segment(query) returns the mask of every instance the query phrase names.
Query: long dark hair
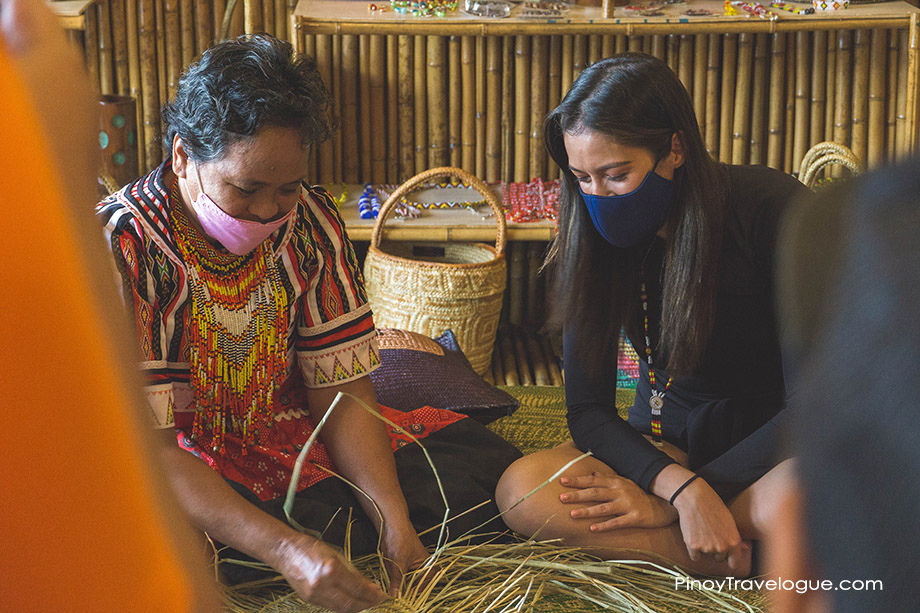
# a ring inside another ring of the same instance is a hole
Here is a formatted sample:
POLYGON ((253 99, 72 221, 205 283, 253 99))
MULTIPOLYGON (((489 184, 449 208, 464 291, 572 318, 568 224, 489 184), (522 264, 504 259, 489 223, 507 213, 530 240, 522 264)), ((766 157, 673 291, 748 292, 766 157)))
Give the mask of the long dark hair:
POLYGON ((689 374, 698 363, 711 333, 715 307, 715 283, 721 249, 726 182, 725 168, 710 157, 704 146, 690 97, 676 75, 662 61, 644 54, 628 53, 605 59, 583 70, 558 107, 547 116, 544 127, 546 148, 563 172, 558 235, 551 246, 544 266, 550 270, 551 296, 548 327, 558 329, 568 321, 579 321, 578 358, 586 367, 598 366, 614 347, 621 327, 636 332, 639 270, 648 245, 628 249, 616 248, 605 241, 593 226, 570 168, 562 135, 588 130, 605 134, 620 145, 647 149, 657 161, 670 151, 673 134, 679 135, 685 160, 675 171, 676 202, 665 225, 668 230, 660 341, 655 358, 666 359, 670 375, 689 374))

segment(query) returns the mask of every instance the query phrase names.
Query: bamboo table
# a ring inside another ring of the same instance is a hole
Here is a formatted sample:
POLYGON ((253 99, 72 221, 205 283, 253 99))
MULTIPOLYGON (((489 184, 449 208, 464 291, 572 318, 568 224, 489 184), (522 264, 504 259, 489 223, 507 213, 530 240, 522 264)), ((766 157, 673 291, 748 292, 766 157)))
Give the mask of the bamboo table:
POLYGON ((489 182, 558 177, 558 170, 548 159, 542 143, 542 121, 586 65, 614 53, 630 50, 644 51, 667 61, 691 93, 709 153, 725 162, 765 164, 794 174, 807 148, 828 139, 850 146, 869 167, 902 158, 916 150, 920 109, 917 88, 920 59, 918 9, 903 1, 856 5, 844 10, 805 16, 784 13, 776 20, 721 15, 723 4, 716 0, 690 0, 690 4, 667 5, 660 17, 633 17, 618 7, 611 19, 604 19, 601 8, 574 6, 565 17, 553 19, 481 19, 458 11, 443 18, 416 18, 388 10, 371 12, 364 0, 300 0, 293 14, 293 42, 298 50, 313 56, 332 91, 342 130, 314 156, 316 178, 322 183, 398 183, 426 168, 443 165, 463 167, 489 182), (688 7, 713 11, 712 16, 685 16, 688 7))

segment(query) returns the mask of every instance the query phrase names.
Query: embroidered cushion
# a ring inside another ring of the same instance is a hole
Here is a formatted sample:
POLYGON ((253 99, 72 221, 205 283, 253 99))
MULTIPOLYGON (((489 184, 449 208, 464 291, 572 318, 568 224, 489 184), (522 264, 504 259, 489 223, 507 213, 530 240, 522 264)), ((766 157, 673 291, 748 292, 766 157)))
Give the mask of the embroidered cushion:
POLYGON ((381 366, 370 374, 380 404, 402 411, 410 411, 426 405, 467 415, 484 424, 511 413, 518 407, 519 401, 488 383, 474 371, 460 348, 452 331, 447 330, 434 340, 418 333, 389 328, 379 328, 378 337, 381 366))

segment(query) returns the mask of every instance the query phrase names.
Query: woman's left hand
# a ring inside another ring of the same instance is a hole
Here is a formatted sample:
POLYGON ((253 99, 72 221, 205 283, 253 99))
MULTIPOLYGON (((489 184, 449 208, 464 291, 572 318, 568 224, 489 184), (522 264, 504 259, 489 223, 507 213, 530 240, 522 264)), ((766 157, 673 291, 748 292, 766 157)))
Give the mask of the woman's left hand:
POLYGON ((391 596, 397 596, 404 574, 417 569, 427 560, 430 555, 410 525, 407 529, 387 531, 384 536, 381 546, 390 583, 389 592, 391 596))
POLYGON ((577 504, 596 503, 572 510, 570 514, 573 519, 601 519, 590 525, 591 532, 601 532, 621 528, 657 528, 669 525, 678 519, 677 511, 669 504, 657 496, 648 494, 631 480, 615 475, 606 475, 595 472, 590 475, 575 477, 563 477, 559 482, 573 490, 560 495, 560 500, 567 504, 577 504))

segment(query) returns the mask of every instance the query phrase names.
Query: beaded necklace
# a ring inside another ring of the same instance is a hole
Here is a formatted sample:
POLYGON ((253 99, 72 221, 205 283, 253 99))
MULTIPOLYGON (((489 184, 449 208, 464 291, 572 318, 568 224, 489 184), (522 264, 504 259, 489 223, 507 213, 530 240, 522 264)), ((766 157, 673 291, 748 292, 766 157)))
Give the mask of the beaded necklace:
POLYGON ((646 352, 651 389, 651 395, 649 401, 652 416, 651 423, 653 443, 658 446, 662 445, 661 414, 664 402, 664 398, 672 382, 673 377, 669 377, 664 390, 659 392, 656 387, 656 382, 648 324, 648 296, 645 279, 645 267, 643 262, 641 270, 640 296, 642 304, 646 352))
POLYGON ((274 392, 283 381, 287 370, 288 297, 274 259, 270 240, 266 240, 250 254, 239 256, 220 253, 191 225, 182 205, 177 179, 172 190, 171 217, 178 249, 188 269, 190 293, 190 314, 187 334, 196 411, 192 435, 194 439, 210 433, 214 453, 226 453, 225 438, 228 431, 242 439, 242 453, 246 455, 248 446, 259 443, 260 429, 272 426, 274 392))

